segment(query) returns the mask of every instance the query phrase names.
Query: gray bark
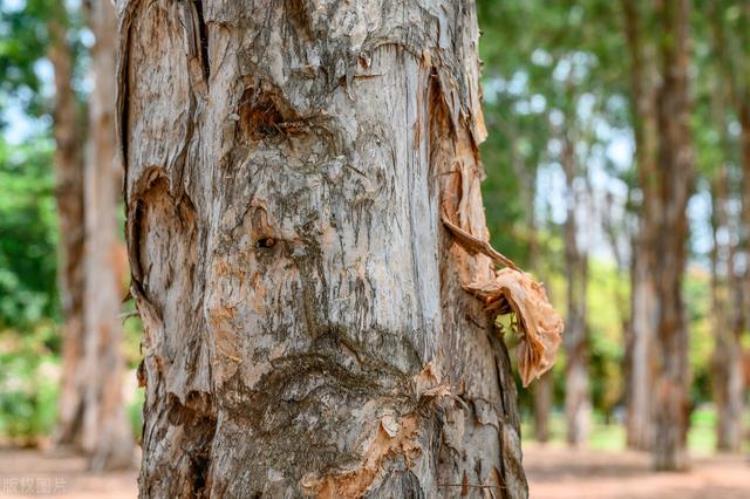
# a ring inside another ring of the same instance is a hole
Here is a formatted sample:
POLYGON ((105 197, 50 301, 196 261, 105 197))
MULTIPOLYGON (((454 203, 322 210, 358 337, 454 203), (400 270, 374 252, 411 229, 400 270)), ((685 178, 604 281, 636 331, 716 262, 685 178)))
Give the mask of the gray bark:
POLYGON ((477 149, 485 134, 479 102, 476 18, 473 2, 323 2, 313 1, 119 1, 119 131, 126 174, 127 234, 133 278, 132 290, 145 325, 144 372, 147 389, 140 491, 142 497, 299 497, 448 497, 494 493, 498 497, 526 497, 515 390, 505 346, 479 302, 461 288, 473 279, 493 275, 489 258, 468 253, 441 227, 441 213, 475 237, 488 239, 479 186, 482 175, 477 149))

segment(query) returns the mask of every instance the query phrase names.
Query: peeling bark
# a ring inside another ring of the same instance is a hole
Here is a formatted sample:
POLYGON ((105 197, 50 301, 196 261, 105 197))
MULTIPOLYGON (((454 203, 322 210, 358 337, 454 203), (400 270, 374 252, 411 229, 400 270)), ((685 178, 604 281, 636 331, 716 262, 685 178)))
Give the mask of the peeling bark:
POLYGON ((122 178, 120 166, 115 162, 116 152, 114 125, 115 97, 115 9, 109 1, 88 3, 89 24, 96 40, 91 50, 91 65, 94 87, 90 98, 89 149, 85 167, 86 240, 85 312, 85 365, 86 409, 84 413, 83 444, 90 458, 89 465, 92 470, 116 469, 132 467, 134 458, 134 440, 125 411, 122 390, 125 367, 121 350, 122 330, 120 319, 121 289, 119 258, 121 252, 117 216, 119 198, 118 185, 122 178))
POLYGON ((55 99, 53 111, 53 130, 56 144, 54 160, 56 180, 55 194, 59 218, 60 248, 58 278, 64 324, 62 328, 62 374, 58 406, 59 412, 53 439, 56 446, 80 448, 85 391, 82 376, 84 353, 83 299, 84 295, 84 262, 83 152, 80 137, 79 113, 72 82, 74 61, 72 50, 67 41, 67 13, 63 1, 59 0, 52 5, 54 13, 49 23, 50 43, 49 59, 54 69, 55 99))
POLYGON ((494 276, 491 259, 468 251, 441 227, 441 213, 469 235, 488 240, 479 184, 483 176, 476 147, 485 137, 478 91, 477 27, 473 2, 321 2, 312 0, 211 2, 133 1, 118 2, 120 43, 118 127, 126 170, 127 234, 135 297, 144 323, 145 418, 140 491, 142 497, 297 497, 302 495, 388 497, 452 497, 468 491, 491 491, 497 497, 526 497, 515 390, 505 346, 480 302, 461 289, 465 283, 494 276))

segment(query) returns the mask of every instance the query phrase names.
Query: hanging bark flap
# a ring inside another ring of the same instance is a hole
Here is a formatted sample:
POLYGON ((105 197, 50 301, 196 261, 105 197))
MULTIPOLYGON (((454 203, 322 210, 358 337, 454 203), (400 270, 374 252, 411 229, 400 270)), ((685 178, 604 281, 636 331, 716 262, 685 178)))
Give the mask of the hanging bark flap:
POLYGON ((494 279, 480 282, 476 281, 464 287, 469 292, 483 300, 490 310, 502 312, 510 310, 516 314, 522 339, 517 351, 520 374, 524 387, 550 369, 554 365, 555 356, 561 341, 564 324, 562 319, 549 302, 543 285, 532 278, 529 274, 506 267, 496 272, 494 279))

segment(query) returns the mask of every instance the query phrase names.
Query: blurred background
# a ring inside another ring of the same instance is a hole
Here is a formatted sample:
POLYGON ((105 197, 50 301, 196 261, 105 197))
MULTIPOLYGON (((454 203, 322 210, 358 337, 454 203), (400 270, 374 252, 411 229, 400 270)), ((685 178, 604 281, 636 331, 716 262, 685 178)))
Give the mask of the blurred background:
MULTIPOLYGON (((533 497, 579 497, 582 480, 598 486, 591 497, 604 497, 626 480, 643 482, 660 453, 654 443, 661 424, 684 426, 693 472, 704 473, 696 488, 714 480, 750 494, 750 472, 741 453, 750 451, 748 392, 750 381, 750 116, 750 2, 739 0, 559 0, 478 0, 485 114, 489 137, 481 151, 485 171, 484 198, 493 246, 545 282, 553 305, 566 316, 566 338, 554 370, 527 389, 519 389, 524 444, 533 497), (675 396, 679 414, 660 418, 661 400, 654 394, 666 378, 684 384, 675 396)), ((82 470, 126 469, 141 430, 142 389, 136 388, 141 327, 129 295, 119 171, 114 164, 115 17, 110 2, 71 0, 0 0, 0 442, 3 473, 24 472, 35 454, 79 456, 82 470), (38 449, 17 455, 15 448, 38 449)), ((135 487, 121 475, 105 487, 135 487)))

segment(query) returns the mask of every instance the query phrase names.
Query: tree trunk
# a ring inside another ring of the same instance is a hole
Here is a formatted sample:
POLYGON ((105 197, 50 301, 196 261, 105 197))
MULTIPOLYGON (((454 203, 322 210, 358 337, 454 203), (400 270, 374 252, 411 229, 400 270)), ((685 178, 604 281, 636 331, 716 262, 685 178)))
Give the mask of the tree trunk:
POLYGON ((690 0, 665 0, 656 6, 662 26, 661 51, 663 72, 657 107, 659 134, 659 168, 657 179, 660 209, 656 211, 658 230, 655 240, 655 266, 652 270, 657 279, 657 309, 658 323, 656 349, 656 373, 653 411, 655 427, 653 443, 654 466, 658 470, 678 470, 687 468, 686 440, 690 408, 689 399, 688 334, 682 292, 682 283, 686 260, 686 249, 688 232, 687 205, 692 190, 693 176, 693 157, 690 127, 690 101, 688 88, 690 0))
POLYGON ((53 13, 49 24, 50 40, 49 59, 54 69, 55 101, 53 111, 54 124, 53 128, 56 144, 54 160, 56 179, 56 197, 60 231, 59 285, 64 323, 62 329, 62 375, 58 407, 59 413, 53 440, 56 446, 79 448, 81 444, 82 419, 84 406, 84 388, 82 376, 84 352, 83 304, 84 290, 84 267, 83 262, 84 244, 83 165, 83 158, 76 96, 72 86, 74 60, 72 50, 67 41, 68 17, 63 0, 57 0, 53 5, 53 13))
POLYGON ((653 241, 658 230, 655 222, 657 193, 655 183, 657 163, 656 141, 657 133, 655 96, 651 64, 645 53, 643 39, 641 14, 636 1, 622 0, 626 39, 631 61, 631 89, 636 148, 636 163, 642 200, 638 213, 638 235, 634 237, 631 265, 631 309, 630 334, 625 346, 630 350, 625 354, 629 362, 626 430, 628 447, 644 450, 650 448, 653 434, 651 402, 653 371, 653 345, 656 334, 656 284, 652 271, 655 257, 653 241))
POLYGON ((90 2, 88 11, 91 30, 97 40, 91 50, 91 67, 94 83, 90 104, 90 141, 85 173, 86 228, 87 232, 86 261, 86 342, 86 410, 84 420, 84 446, 90 455, 90 466, 93 470, 114 469, 133 466, 134 442, 125 410, 122 391, 125 365, 121 350, 122 344, 122 329, 119 314, 122 300, 117 261, 120 244, 117 216, 119 193, 120 166, 114 161, 116 152, 114 124, 116 77, 114 60, 116 33, 114 8, 110 2, 90 2))
POLYGON ((588 257, 585 251, 580 247, 578 239, 579 232, 576 209, 579 205, 575 182, 578 176, 575 146, 570 125, 566 124, 563 141, 562 164, 566 179, 567 214, 564 230, 567 309, 566 332, 564 339, 566 356, 565 407, 567 431, 566 438, 569 445, 576 446, 586 443, 590 423, 591 411, 587 365, 587 346, 586 321, 588 257))
POLYGON ((727 209, 728 199, 726 166, 722 165, 713 184, 712 194, 713 208, 712 220, 713 224, 713 247, 711 252, 712 288, 712 319, 714 328, 715 346, 712 360, 713 392, 717 410, 717 451, 737 452, 741 449, 742 435, 743 383, 742 360, 742 348, 739 335, 736 327, 738 310, 734 310, 730 285, 733 279, 731 262, 733 254, 727 243, 723 243, 719 235, 720 231, 729 231, 729 225, 727 209))
POLYGON ((341 2, 321 4, 315 1, 152 2, 120 1, 119 127, 126 172, 129 247, 135 297, 144 322, 145 419, 140 487, 142 497, 298 497, 307 493, 325 497, 442 497, 492 492, 501 497, 526 497, 515 390, 505 347, 479 302, 461 288, 472 279, 492 276, 492 265, 486 256, 469 254, 441 227, 441 213, 468 232, 487 240, 479 183, 482 176, 476 147, 485 134, 479 102, 476 18, 473 2, 341 2))

